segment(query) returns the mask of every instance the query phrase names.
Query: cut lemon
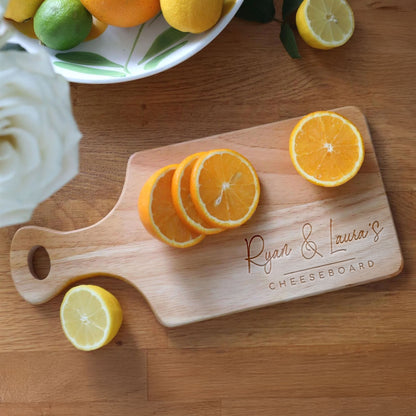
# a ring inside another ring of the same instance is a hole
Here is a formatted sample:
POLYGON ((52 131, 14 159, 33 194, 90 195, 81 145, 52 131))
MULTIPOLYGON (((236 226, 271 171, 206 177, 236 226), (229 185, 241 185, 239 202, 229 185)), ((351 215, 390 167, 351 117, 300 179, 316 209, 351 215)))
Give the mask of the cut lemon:
POLYGON ((365 150, 362 137, 359 131, 350 121, 338 114, 327 111, 319 111, 307 115, 300 120, 291 133, 289 147, 290 157, 296 169, 304 178, 317 185, 328 187, 338 186, 346 182, 355 176, 363 163, 365 150))
POLYGON ((61 305, 60 312, 60 316, 62 327, 66 336, 73 345, 78 349, 88 351, 97 349, 105 345, 111 341, 117 333, 122 322, 122 311, 119 303, 115 297, 109 292, 97 286, 91 285, 79 285, 69 290, 66 294, 61 305))
POLYGON ((296 24, 300 35, 307 44, 315 48, 322 49, 330 49, 344 45, 352 36, 354 29, 354 17, 352 9, 345 0, 304 0, 298 9, 296 15, 296 24))
POLYGON ((227 228, 233 228, 241 225, 248 221, 254 213, 258 205, 260 193, 260 184, 255 169, 247 159, 235 151, 227 149, 219 149, 207 152, 198 159, 193 169, 191 176, 190 189, 193 202, 198 212, 202 218, 214 227, 227 228))
POLYGON ((192 246, 200 242, 205 236, 193 231, 185 225, 178 215, 173 204, 171 191, 173 175, 178 165, 173 165, 169 165, 157 171, 147 180, 140 193, 138 203, 138 208, 141 221, 148 232, 153 236, 173 247, 184 248, 192 246))
POLYGON ((191 155, 184 159, 177 167, 173 176, 172 183, 172 200, 178 215, 187 226, 196 232, 207 235, 215 234, 223 231, 223 228, 213 227, 208 224, 198 213, 192 200, 190 192, 190 179, 193 168, 196 162, 205 152, 200 152, 191 155))

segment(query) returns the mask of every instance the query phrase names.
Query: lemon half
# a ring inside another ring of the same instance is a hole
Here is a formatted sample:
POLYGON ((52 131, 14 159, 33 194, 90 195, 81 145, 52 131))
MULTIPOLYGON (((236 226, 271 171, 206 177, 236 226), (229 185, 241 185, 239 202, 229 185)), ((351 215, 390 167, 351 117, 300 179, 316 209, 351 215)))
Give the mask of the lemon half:
POLYGON ((345 0, 304 0, 298 9, 296 15, 296 23, 298 31, 305 42, 312 47, 320 49, 330 49, 344 45, 351 37, 354 31, 354 17, 352 9, 345 0))
POLYGON ((78 349, 88 351, 97 349, 109 343, 117 333, 122 323, 122 312, 121 307, 117 299, 111 293, 100 287, 92 285, 79 285, 69 290, 66 294, 61 305, 60 312, 60 317, 63 330, 66 336, 73 345, 78 349))

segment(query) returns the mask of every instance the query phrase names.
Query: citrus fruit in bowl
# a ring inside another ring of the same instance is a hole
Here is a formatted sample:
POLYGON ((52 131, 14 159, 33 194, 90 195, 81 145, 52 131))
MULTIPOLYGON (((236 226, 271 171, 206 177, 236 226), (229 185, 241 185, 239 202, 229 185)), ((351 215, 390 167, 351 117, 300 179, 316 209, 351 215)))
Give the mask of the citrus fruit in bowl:
MULTIPOLYGON (((18 29, 9 42, 19 45, 30 52, 35 52, 41 48, 49 54, 51 62, 56 72, 62 75, 70 82, 93 84, 101 84, 123 82, 144 78, 167 70, 190 58, 200 51, 222 32, 235 15, 244 0, 223 0, 221 15, 217 15, 218 11, 213 11, 206 21, 211 22, 206 26, 200 25, 199 20, 188 26, 182 26, 175 21, 168 22, 160 8, 161 1, 142 1, 149 6, 132 17, 133 13, 127 14, 106 12, 103 16, 93 8, 100 2, 92 0, 78 0, 93 17, 90 34, 78 45, 69 49, 60 50, 49 48, 34 37, 34 32, 30 27, 30 21, 19 23, 12 22, 18 29)), ((116 4, 114 0, 104 0, 110 4, 116 4)))
POLYGON ((92 24, 92 16, 78 0, 44 0, 34 15, 33 22, 34 30, 35 34, 42 43, 57 50, 65 50, 73 48, 83 41, 88 35, 91 30, 92 24))

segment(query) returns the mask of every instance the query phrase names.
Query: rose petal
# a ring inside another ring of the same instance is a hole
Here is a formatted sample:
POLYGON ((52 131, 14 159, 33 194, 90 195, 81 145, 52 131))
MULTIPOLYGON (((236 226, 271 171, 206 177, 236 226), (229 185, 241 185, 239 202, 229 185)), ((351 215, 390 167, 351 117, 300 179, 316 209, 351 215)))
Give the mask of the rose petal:
POLYGON ((39 147, 35 136, 33 136, 31 132, 20 128, 9 128, 4 130, 5 136, 11 138, 9 142, 13 147, 15 151, 19 155, 20 159, 19 161, 21 168, 22 166, 21 174, 27 174, 33 171, 42 162, 39 147))
POLYGON ((15 176, 18 165, 18 160, 19 156, 18 155, 13 147, 10 142, 5 140, 0 142, 0 185, 5 182, 10 180, 14 176, 15 176))
POLYGON ((40 195, 41 199, 45 200, 71 180, 77 175, 78 171, 78 144, 75 144, 73 149, 65 153, 65 154, 62 160, 62 168, 57 176, 53 178, 51 182, 48 183, 48 186, 43 189, 40 195))
POLYGON ((8 211, 2 213, 0 210, 0 228, 2 227, 14 225, 23 223, 29 221, 31 217, 36 206, 32 206, 27 208, 22 208, 21 206, 13 208, 8 211))
POLYGON ((7 6, 8 0, 0 0, 0 49, 14 33, 15 30, 11 24, 5 20, 3 18, 4 13, 7 6))
POLYGON ((70 95, 69 84, 64 78, 53 71, 48 55, 44 52, 35 54, 13 51, 0 52, 0 141, 2 145, 0 149, 0 227, 19 222, 28 221, 35 206, 50 196, 78 173, 78 143, 82 136, 73 117, 70 95))

